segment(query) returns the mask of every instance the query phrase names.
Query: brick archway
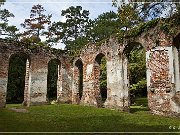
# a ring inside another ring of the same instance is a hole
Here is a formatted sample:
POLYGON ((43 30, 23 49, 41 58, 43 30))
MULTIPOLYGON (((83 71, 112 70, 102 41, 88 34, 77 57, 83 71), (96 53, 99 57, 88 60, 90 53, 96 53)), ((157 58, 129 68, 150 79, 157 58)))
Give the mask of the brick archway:
POLYGON ((81 59, 80 58, 76 58, 73 63, 73 84, 72 88, 73 86, 72 91, 72 103, 75 104, 80 104, 81 99, 83 94, 83 64, 81 59))
POLYGON ((30 79, 31 81, 30 74, 31 60, 28 54, 27 54, 23 52, 19 52, 12 54, 9 59, 8 77, 6 100, 7 103, 7 100, 13 100, 13 102, 17 103, 20 102, 24 104, 22 105, 29 106, 30 96, 30 79), (22 71, 20 72, 22 73, 13 70, 11 70, 15 68, 15 67, 12 67, 14 64, 18 66, 15 66, 22 71), (12 97, 12 94, 13 90, 15 93, 13 95, 16 96, 16 95, 18 96, 16 100, 11 99, 12 97), (22 63, 19 65, 15 64, 14 62, 18 61, 17 60, 22 63), (13 78, 14 78, 12 81, 12 75, 15 74, 13 78), (10 85, 16 85, 14 86, 13 87, 14 89, 12 90, 12 86, 10 85), (19 66, 20 66, 22 67, 20 68, 19 66), (14 82, 18 81, 17 82, 17 83, 14 82), (14 63, 13 65, 11 64, 14 63), (11 93, 10 91, 11 89, 11 93), (24 90, 21 90, 22 89, 24 90), (19 94, 16 94, 17 93, 19 94))
POLYGON ((53 100, 57 101, 57 93, 59 92, 57 92, 60 87, 60 81, 59 83, 60 79, 59 81, 60 75, 61 63, 59 59, 51 59, 48 63, 48 67, 47 82, 47 101, 51 101, 53 100))

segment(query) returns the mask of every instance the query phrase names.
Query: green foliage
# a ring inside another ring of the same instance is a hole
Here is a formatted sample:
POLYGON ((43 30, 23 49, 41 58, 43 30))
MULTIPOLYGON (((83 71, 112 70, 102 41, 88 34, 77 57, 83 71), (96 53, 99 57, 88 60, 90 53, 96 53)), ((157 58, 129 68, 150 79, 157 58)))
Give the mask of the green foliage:
POLYGON ((117 38, 118 36, 119 42, 123 42, 124 38, 133 37, 135 37, 139 35, 144 32, 146 32, 152 28, 158 25, 159 25, 160 29, 163 30, 169 34, 174 35, 172 34, 176 33, 177 29, 173 29, 174 26, 178 26, 180 23, 180 19, 179 14, 178 12, 174 14, 171 18, 163 19, 158 18, 147 22, 142 22, 136 26, 126 31, 118 31, 120 32, 116 34, 117 38))
POLYGON ((159 19, 154 19, 154 20, 143 23, 142 23, 139 25, 137 25, 139 26, 134 29, 133 28, 130 35, 131 37, 133 32, 134 33, 133 36, 137 35, 143 32, 147 31, 151 28, 155 27, 159 21, 159 19))
POLYGON ((160 19, 155 19, 150 21, 142 23, 141 23, 137 26, 129 30, 125 33, 125 37, 134 37, 139 35, 143 32, 145 32, 154 27, 158 24, 159 20, 160 19))
POLYGON ((70 50, 68 51, 70 56, 75 56, 73 57, 79 56, 80 53, 82 48, 88 43, 88 41, 86 37, 78 37, 77 39, 72 41, 69 41, 65 42, 69 45, 65 47, 67 48, 65 49, 70 50))
POLYGON ((179 1, 175 0, 171 0, 173 1, 171 2, 164 0, 154 0, 153 2, 150 0, 143 0, 143 3, 142 0, 130 0, 126 1, 122 0, 112 0, 113 6, 118 7, 120 10, 123 6, 124 5, 130 5, 137 13, 137 14, 141 19, 142 20, 151 20, 159 17, 163 15, 162 14, 166 12, 166 16, 170 16, 169 17, 173 14, 176 9, 177 11, 180 4, 179 1), (173 3, 174 2, 176 3, 173 3))
POLYGON ((157 0, 153 2, 148 1, 150 0, 145 0, 144 2, 140 2, 139 0, 134 1, 134 0, 128 2, 123 0, 112 0, 113 4, 113 6, 118 7, 119 17, 119 19, 122 24, 122 26, 124 26, 124 29, 122 29, 123 27, 121 27, 122 30, 117 34, 119 37, 119 41, 122 42, 123 42, 124 38, 137 36, 142 33, 142 32, 147 31, 151 28, 157 25, 159 21, 163 20, 161 19, 157 19, 163 14, 161 13, 166 11, 167 16, 165 17, 169 16, 171 19, 169 19, 167 19, 168 22, 162 24, 160 27, 166 31, 172 34, 174 34, 174 31, 176 30, 170 30, 172 26, 172 25, 177 24, 180 22, 178 18, 179 18, 180 4, 175 0, 172 1, 177 3, 164 2, 157 0), (176 15, 175 19, 174 19, 171 17, 175 15, 176 15), (170 20, 173 19, 177 21, 174 21, 170 20), (148 19, 148 22, 144 22, 147 21, 148 19))
POLYGON ((0 2, 0 36, 3 36, 8 39, 12 39, 17 40, 18 38, 17 31, 19 30, 15 27, 17 26, 9 26, 8 23, 9 20, 8 19, 12 17, 13 17, 15 16, 6 9, 1 9, 1 5, 6 1, 3 0, 1 1, 0 2))
POLYGON ((15 16, 6 9, 1 9, 0 12, 0 17, 1 21, 8 22, 8 18, 10 17, 14 17, 15 16))
POLYGON ((135 96, 140 97, 147 96, 147 91, 146 93, 147 89, 146 86, 147 88, 147 83, 146 79, 143 79, 139 81, 135 84, 130 85, 130 92, 134 94, 135 96))
POLYGON ((101 58, 100 71, 100 88, 102 99, 102 101, 105 101, 107 97, 107 71, 106 64, 106 60, 105 56, 101 58))
POLYGON ((55 99, 57 98, 57 87, 58 73, 58 69, 59 61, 55 59, 51 60, 48 64, 48 69, 47 84, 47 97, 50 99, 48 100, 55 99))
POLYGON ((8 103, 22 103, 24 99, 24 93, 25 79, 26 67, 26 63, 27 57, 23 54, 16 54, 12 56, 9 63, 8 77, 7 94, 7 98, 6 96, 7 102, 8 103))
POLYGON ((47 33, 49 32, 45 31, 46 27, 50 26, 51 22, 50 20, 52 16, 53 15, 45 15, 44 11, 45 12, 46 11, 43 6, 38 4, 39 5, 34 5, 31 10, 30 14, 30 18, 29 19, 25 19, 24 23, 21 24, 22 27, 26 29, 27 30, 23 32, 22 35, 23 41, 25 37, 28 40, 28 38, 32 38, 28 41, 31 41, 34 43, 38 43, 40 40, 40 36, 43 36, 49 34, 47 33))
MULTIPOLYGON (((22 42, 29 44, 36 44, 37 45, 41 43, 40 37, 39 39, 37 36, 32 36, 30 37, 24 37, 21 39, 21 43, 22 42)), ((35 46, 34 45, 34 47, 35 47, 35 46)))
POLYGON ((101 75, 100 80, 100 85, 101 89, 107 89, 107 72, 106 63, 106 59, 104 56, 101 60, 100 69, 101 70, 100 73, 101 71, 100 77, 101 75))
POLYGON ((65 39, 70 38, 77 39, 78 37, 82 37, 84 32, 86 32, 85 26, 88 22, 89 18, 88 15, 89 17, 89 11, 85 10, 84 9, 83 11, 81 6, 78 6, 74 7, 72 6, 65 10, 62 10, 62 14, 61 15, 66 17, 65 30, 63 33, 64 33, 64 38, 62 39, 67 40, 65 39))
POLYGON ((132 28, 127 30, 128 31, 121 30, 116 34, 114 34, 118 39, 120 43, 123 43, 124 39, 131 37, 135 37, 139 35, 144 32, 145 32, 154 27, 158 24, 159 21, 160 23, 160 19, 156 19, 146 22, 142 22, 138 25, 132 28))
POLYGON ((86 10, 82 10, 82 7, 78 6, 76 7, 70 7, 67 9, 62 11, 62 16, 66 17, 66 22, 57 22, 53 23, 51 28, 49 29, 51 34, 52 34, 52 38, 48 41, 51 42, 57 42, 61 40, 66 46, 66 48, 71 56, 79 56, 80 52, 80 51, 87 43, 92 42, 98 42, 104 39, 104 38, 108 38, 114 33, 118 33, 119 30, 121 25, 118 20, 118 15, 112 11, 104 13, 100 15, 94 20, 90 20, 89 17, 89 11, 86 10))
POLYGON ((129 62, 128 66, 129 72, 130 91, 130 92, 136 96, 140 96, 139 97, 143 96, 147 96, 147 90, 146 86, 147 88, 146 75, 146 63, 145 50, 141 48, 135 47, 134 48, 129 54, 129 62))
POLYGON ((134 26, 140 22, 140 19, 137 12, 131 5, 132 4, 122 4, 121 7, 120 6, 118 13, 119 11, 119 18, 120 22, 119 22, 125 30, 126 31, 134 26))
POLYGON ((66 22, 57 22, 53 23, 49 30, 50 30, 52 34, 52 38, 51 38, 50 42, 57 42, 61 40, 63 41, 61 42, 65 44, 67 49, 70 50, 70 49, 73 50, 73 49, 77 50, 77 48, 81 48, 83 42, 86 38, 87 29, 86 25, 87 26, 89 22, 89 11, 85 10, 83 10, 81 6, 75 6, 77 7, 72 6, 66 9, 67 10, 62 10, 62 14, 60 14, 66 18, 66 22))
POLYGON ((160 29, 163 30, 167 33, 173 36, 174 36, 174 35, 177 31, 176 27, 174 27, 180 25, 180 12, 176 12, 171 18, 163 19, 160 20, 160 29))
POLYGON ((89 37, 91 41, 96 42, 98 42, 106 38, 109 38, 112 34, 117 33, 118 33, 121 26, 121 23, 119 23, 118 15, 115 12, 111 11, 109 12, 107 12, 100 15, 94 20, 93 21, 92 28, 89 32, 88 35, 89 33, 88 37, 89 37))

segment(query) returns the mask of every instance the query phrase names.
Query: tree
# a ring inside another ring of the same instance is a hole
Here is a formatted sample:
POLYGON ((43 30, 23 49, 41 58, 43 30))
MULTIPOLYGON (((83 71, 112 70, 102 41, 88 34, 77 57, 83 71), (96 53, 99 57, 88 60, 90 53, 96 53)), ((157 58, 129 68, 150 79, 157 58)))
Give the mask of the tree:
POLYGON ((121 25, 119 22, 118 14, 114 13, 116 12, 110 11, 111 12, 107 12, 100 15, 91 23, 93 24, 91 30, 90 28, 89 35, 90 39, 94 42, 100 41, 111 36, 112 34, 117 33, 119 32, 121 25))
POLYGON ((76 47, 76 52, 86 45, 89 42, 98 42, 104 39, 109 38, 112 34, 117 33, 119 32, 121 25, 119 22, 118 16, 119 15, 112 11, 109 12, 107 12, 100 15, 95 19, 93 20, 89 19, 88 24, 87 22, 85 26, 86 30, 86 31, 83 37, 79 37, 75 40, 74 41, 70 41, 71 45, 68 47, 71 51, 72 50, 76 47))
POLYGON ((132 50, 129 55, 129 71, 130 75, 129 79, 130 83, 130 91, 136 95, 137 96, 146 96, 147 92, 146 79, 146 67, 145 50, 142 48, 137 48, 133 50, 132 50))
POLYGON ((56 41, 62 40, 62 44, 63 42, 65 44, 67 49, 69 50, 71 45, 72 44, 73 44, 75 51, 76 49, 75 42, 72 42, 78 39, 81 39, 86 36, 86 25, 88 24, 89 20, 89 11, 85 10, 84 9, 83 11, 81 6, 75 6, 77 7, 72 6, 65 10, 62 10, 62 14, 60 14, 66 18, 66 21, 64 22, 57 22, 53 23, 51 29, 50 27, 50 31, 54 33, 55 38, 52 40, 50 41, 56 41))
POLYGON ((4 36, 5 38, 16 39, 18 38, 16 32, 19 30, 15 27, 17 26, 9 26, 8 23, 9 20, 8 19, 12 17, 13 17, 15 16, 6 9, 2 9, 1 6, 4 4, 5 0, 1 0, 0 3, 0 36, 4 36))
POLYGON ((26 55, 19 53, 18 54, 14 54, 10 59, 8 73, 8 80, 7 91, 7 95, 6 100, 7 98, 7 103, 22 103, 24 99, 23 100, 24 96, 25 81, 26 67, 26 62, 27 58, 26 55))
POLYGON ((129 4, 123 4, 122 4, 120 9, 119 7, 119 19, 122 26, 122 28, 126 29, 124 30, 126 31, 131 28, 138 24, 141 20, 140 19, 136 10, 129 4))
POLYGON ((51 20, 50 20, 52 16, 52 15, 47 14, 49 15, 44 14, 45 10, 46 11, 43 7, 44 6, 37 4, 39 5, 34 5, 31 10, 30 13, 30 17, 29 19, 25 19, 24 23, 21 24, 22 27, 26 29, 22 35, 26 38, 24 39, 29 38, 33 41, 37 43, 38 42, 40 41, 40 36, 48 35, 47 34, 46 27, 50 26, 51 22, 51 20))
POLYGON ((124 53, 128 59, 128 73, 130 86, 129 89, 131 94, 136 96, 138 97, 142 97, 147 95, 147 90, 146 73, 146 55, 145 50, 141 44, 137 43, 131 43, 126 46, 124 50, 124 53))
POLYGON ((136 9, 136 13, 137 11, 139 18, 140 16, 142 20, 150 20, 159 17, 165 12, 167 12, 166 14, 170 16, 174 13, 175 9, 177 9, 179 6, 180 5, 179 0, 172 0, 171 2, 167 0, 154 0, 153 2, 150 0, 127 0, 129 1, 121 0, 112 0, 113 6, 118 7, 119 9, 124 5, 128 4, 132 6, 135 11, 136 9))
POLYGON ((57 87, 58 73, 58 69, 59 61, 55 59, 51 60, 48 64, 48 68, 47 83, 47 97, 50 99, 48 100, 56 99, 57 97, 57 87))
POLYGON ((100 90, 102 98, 103 103, 106 99, 107 97, 107 73, 106 60, 105 56, 103 57, 102 57, 100 65, 100 90))
POLYGON ((84 36, 86 31, 85 27, 88 22, 89 18, 88 15, 89 17, 89 11, 85 10, 84 9, 83 11, 81 6, 78 6, 74 7, 72 6, 65 10, 62 10, 62 14, 61 15, 66 17, 66 23, 65 28, 66 28, 64 33, 65 39, 69 38, 76 39, 79 37, 80 37, 84 36))
POLYGON ((1 4, 2 6, 6 0, 0 0, 0 6, 1 8, 1 4))

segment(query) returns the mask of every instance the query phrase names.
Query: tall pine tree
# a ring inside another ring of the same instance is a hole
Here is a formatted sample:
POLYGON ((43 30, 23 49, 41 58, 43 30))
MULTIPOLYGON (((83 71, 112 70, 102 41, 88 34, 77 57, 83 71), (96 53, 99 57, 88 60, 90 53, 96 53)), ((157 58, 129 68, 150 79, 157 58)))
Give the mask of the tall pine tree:
POLYGON ((25 19, 24 23, 21 24, 22 27, 26 29, 23 33, 22 36, 25 40, 27 38, 31 39, 32 43, 33 42, 39 43, 37 42, 41 41, 40 38, 40 36, 45 36, 47 33, 47 31, 45 31, 48 26, 50 26, 51 22, 51 20, 50 20, 52 16, 53 15, 46 15, 44 12, 46 11, 43 6, 38 4, 39 5, 34 5, 31 10, 30 13, 30 17, 29 19, 25 19))
POLYGON ((66 21, 64 22, 57 22, 53 23, 52 27, 50 29, 51 32, 54 33, 54 38, 53 40, 57 42, 58 41, 62 40, 62 44, 63 42, 65 44, 67 49, 69 50, 73 49, 77 50, 76 49, 80 47, 78 46, 76 41, 78 41, 78 43, 84 42, 85 40, 87 30, 86 27, 89 21, 89 11, 87 10, 83 10, 81 6, 75 6, 77 7, 72 6, 65 10, 62 10, 62 14, 60 14, 66 18, 66 21))

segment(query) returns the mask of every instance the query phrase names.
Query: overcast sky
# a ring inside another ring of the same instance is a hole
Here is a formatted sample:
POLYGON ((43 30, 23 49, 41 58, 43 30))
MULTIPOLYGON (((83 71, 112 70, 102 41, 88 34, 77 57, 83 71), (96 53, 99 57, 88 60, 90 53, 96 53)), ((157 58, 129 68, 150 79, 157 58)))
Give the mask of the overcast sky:
MULTIPOLYGON (((16 25, 21 31, 23 30, 20 26, 20 24, 24 22, 25 19, 29 18, 30 14, 30 11, 33 5, 40 4, 43 6, 48 14, 52 14, 52 21, 63 21, 66 19, 62 17, 61 16, 61 11, 66 9, 71 6, 82 6, 83 9, 91 11, 90 12, 90 18, 93 19, 104 12, 112 11, 117 11, 117 9, 113 7, 112 6, 112 0, 6 0, 5 4, 1 7, 7 9, 15 15, 15 17, 11 19, 10 18, 9 24, 12 25, 16 25)), ((55 47, 59 48, 61 48, 64 46, 60 45, 55 47)))

